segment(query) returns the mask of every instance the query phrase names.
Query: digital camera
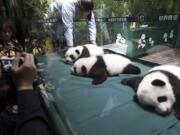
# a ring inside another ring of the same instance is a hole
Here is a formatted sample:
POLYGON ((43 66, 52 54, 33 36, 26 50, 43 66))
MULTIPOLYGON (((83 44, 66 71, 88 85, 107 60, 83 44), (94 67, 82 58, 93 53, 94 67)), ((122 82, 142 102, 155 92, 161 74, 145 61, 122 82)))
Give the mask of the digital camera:
POLYGON ((2 72, 9 72, 10 66, 11 68, 12 61, 13 61, 15 57, 12 57, 2 56, 0 59, 1 64, 1 68, 2 72))

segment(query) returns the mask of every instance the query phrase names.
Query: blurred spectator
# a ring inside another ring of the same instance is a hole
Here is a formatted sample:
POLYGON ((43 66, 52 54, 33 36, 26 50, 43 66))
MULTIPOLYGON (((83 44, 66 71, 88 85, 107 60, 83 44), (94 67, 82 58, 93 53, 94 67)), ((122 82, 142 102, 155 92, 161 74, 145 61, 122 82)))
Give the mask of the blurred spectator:
POLYGON ((28 47, 27 50, 28 53, 32 53, 34 56, 41 55, 44 53, 43 47, 42 46, 38 40, 37 38, 34 38, 30 39, 29 43, 30 42, 28 47))
POLYGON ((21 48, 17 40, 16 39, 16 28, 14 23, 12 19, 8 18, 6 19, 5 19, 1 22, 0 31, 0 56, 15 56, 15 53, 21 51, 21 48))

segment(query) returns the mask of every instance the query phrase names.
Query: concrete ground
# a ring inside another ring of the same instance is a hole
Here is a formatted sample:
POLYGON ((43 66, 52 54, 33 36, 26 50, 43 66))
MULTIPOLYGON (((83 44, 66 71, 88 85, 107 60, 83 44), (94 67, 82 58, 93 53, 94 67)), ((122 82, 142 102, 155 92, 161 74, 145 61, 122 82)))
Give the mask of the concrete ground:
POLYGON ((148 61, 161 64, 170 64, 180 66, 180 48, 169 48, 158 52, 146 55, 147 56, 140 57, 140 59, 147 61, 148 61))
MULTIPOLYGON (((147 55, 139 57, 138 58, 143 60, 155 63, 162 64, 170 64, 180 66, 180 48, 173 48, 169 47, 172 45, 167 45, 168 44, 164 45, 160 45, 150 48, 152 49, 147 50, 147 55)), ((113 51, 117 53, 121 53, 123 54, 125 53, 121 51, 124 49, 114 44, 108 44, 110 45, 105 45, 104 44, 103 49, 107 49, 113 51)))

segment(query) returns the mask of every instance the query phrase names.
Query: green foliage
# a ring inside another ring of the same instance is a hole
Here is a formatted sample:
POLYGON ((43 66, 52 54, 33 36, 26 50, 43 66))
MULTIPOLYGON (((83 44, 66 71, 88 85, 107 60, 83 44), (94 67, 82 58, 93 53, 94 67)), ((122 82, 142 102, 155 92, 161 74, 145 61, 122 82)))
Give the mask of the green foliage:
POLYGON ((143 12, 147 14, 149 16, 164 14, 169 14, 178 13, 180 10, 180 6, 177 5, 180 5, 176 3, 178 3, 178 0, 145 0, 141 1, 137 0, 130 0, 132 1, 128 4, 131 4, 130 9, 129 7, 132 16, 136 15, 139 12, 143 12), (177 6, 176 7, 176 8, 173 7, 177 6))
POLYGON ((25 4, 25 11, 27 16, 29 14, 29 10, 33 11, 33 16, 36 18, 43 17, 45 13, 46 13, 49 6, 48 0, 26 0, 24 4, 25 4))
POLYGON ((109 8, 112 12, 111 11, 111 16, 123 16, 125 15, 134 16, 138 13, 140 12, 144 12, 146 14, 150 16, 154 15, 167 14, 180 13, 180 7, 179 0, 94 0, 95 6, 97 9, 102 8, 109 8))
POLYGON ((33 23, 37 21, 34 21, 40 18, 44 18, 45 14, 46 13, 49 6, 49 2, 50 4, 51 0, 2 0, 5 8, 5 13, 7 14, 3 17, 13 17, 16 25, 17 31, 17 38, 21 44, 22 43, 24 46, 25 39, 31 35, 37 34, 37 33, 42 31, 44 27, 44 24, 40 23, 42 24, 33 23))
POLYGON ((85 22, 76 22, 75 25, 74 34, 75 44, 77 45, 86 44, 87 42, 88 36, 87 32, 88 34, 87 29, 87 23, 85 22))
POLYGON ((24 12, 22 12, 23 7, 21 7, 22 5, 21 6, 22 2, 23 1, 17 0, 4 0, 4 2, 3 0, 6 12, 6 16, 9 17, 22 16, 24 12))
MULTIPOLYGON (((95 8, 98 9, 103 9, 105 8, 110 10, 111 16, 135 16, 138 12, 143 12, 148 15, 152 16, 153 15, 165 14, 180 13, 180 7, 179 0, 93 0, 95 4, 95 8)), ((5 2, 6 12, 7 16, 28 16, 31 14, 36 18, 40 17, 43 18, 43 17, 47 11, 49 4, 54 0, 1 0, 5 2)))
POLYGON ((18 17, 33 16, 35 18, 43 17, 45 13, 46 13, 49 6, 49 4, 51 0, 4 0, 4 4, 6 9, 6 16, 9 17, 18 17))

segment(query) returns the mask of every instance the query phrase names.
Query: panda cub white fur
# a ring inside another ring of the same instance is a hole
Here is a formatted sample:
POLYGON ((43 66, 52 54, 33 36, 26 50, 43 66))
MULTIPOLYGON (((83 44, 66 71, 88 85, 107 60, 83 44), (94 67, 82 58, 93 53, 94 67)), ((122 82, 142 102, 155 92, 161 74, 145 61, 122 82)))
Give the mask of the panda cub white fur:
POLYGON ((162 114, 169 114, 174 109, 179 120, 180 112, 180 67, 175 66, 171 65, 162 65, 153 68, 146 74, 144 76, 140 76, 131 78, 123 79, 121 83, 127 85, 131 87, 135 90, 136 94, 137 100, 141 105, 153 107, 157 113, 162 114))
POLYGON ((87 44, 80 46, 72 47, 67 50, 65 54, 65 60, 67 63, 71 63, 76 61, 77 59, 85 57, 94 56, 100 55, 104 54, 104 50, 100 47, 96 45, 88 44, 87 44))
POLYGON ((72 67, 71 66, 71 70, 72 74, 83 76, 87 76, 93 78, 93 84, 98 84, 102 83, 106 80, 108 75, 112 76, 115 75, 119 75, 120 73, 129 74, 138 74, 140 73, 140 69, 134 65, 133 65, 131 60, 123 56, 114 54, 105 54, 101 56, 93 56, 86 58, 82 58, 76 61, 72 67))

